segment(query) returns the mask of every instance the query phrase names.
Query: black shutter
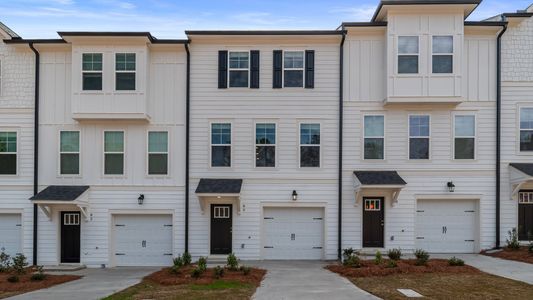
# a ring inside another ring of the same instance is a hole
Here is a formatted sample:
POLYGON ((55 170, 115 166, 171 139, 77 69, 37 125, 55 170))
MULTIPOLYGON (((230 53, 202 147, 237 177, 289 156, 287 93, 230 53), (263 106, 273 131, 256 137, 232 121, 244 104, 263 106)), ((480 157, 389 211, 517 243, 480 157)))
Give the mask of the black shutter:
POLYGON ((305 53, 305 88, 314 88, 314 67, 315 63, 314 62, 315 59, 314 50, 306 50, 305 53))
POLYGON ((283 69, 282 60, 282 50, 274 50, 273 53, 273 88, 282 88, 282 71, 283 73, 282 67, 283 69))
POLYGON ((218 88, 227 88, 228 78, 227 74, 228 56, 228 51, 219 51, 218 56, 218 88))
POLYGON ((250 53, 250 83, 250 88, 259 88, 260 64, 260 54, 259 50, 251 50, 250 53))

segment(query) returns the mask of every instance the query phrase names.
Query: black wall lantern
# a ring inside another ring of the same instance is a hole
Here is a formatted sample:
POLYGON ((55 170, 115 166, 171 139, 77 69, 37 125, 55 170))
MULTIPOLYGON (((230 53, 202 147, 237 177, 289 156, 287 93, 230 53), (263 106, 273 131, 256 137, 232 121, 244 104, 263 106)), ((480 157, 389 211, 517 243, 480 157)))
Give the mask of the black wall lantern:
POLYGON ((145 196, 144 198, 144 194, 140 194, 138 198, 138 204, 141 205, 143 204, 145 196))
POLYGON ((294 190, 293 189, 292 196, 292 200, 295 201, 297 200, 297 196, 298 196, 297 192, 294 190))
POLYGON ((455 186, 453 182, 451 181, 449 182, 447 182, 447 187, 449 192, 454 192, 455 188, 455 186))

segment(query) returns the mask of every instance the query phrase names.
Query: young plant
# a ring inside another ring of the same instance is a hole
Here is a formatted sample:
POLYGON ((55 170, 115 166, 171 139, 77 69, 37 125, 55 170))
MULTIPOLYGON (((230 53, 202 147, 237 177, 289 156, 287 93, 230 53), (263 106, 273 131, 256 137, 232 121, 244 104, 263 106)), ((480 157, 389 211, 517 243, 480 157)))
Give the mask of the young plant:
POLYGON ((37 266, 37 272, 33 274, 32 275, 30 279, 32 280, 30 281, 41 281, 45 279, 46 277, 43 270, 43 266, 37 266))
POLYGON ((224 268, 220 267, 221 266, 216 266, 213 270, 214 277, 217 279, 221 278, 222 276, 223 278, 224 272, 224 268))
POLYGON ((350 257, 355 253, 355 250, 354 249, 350 247, 351 248, 347 248, 343 250, 343 260, 347 260, 350 257))
POLYGON ((401 259, 402 253, 400 248, 395 248, 397 249, 392 249, 388 250, 387 255, 389 258, 390 259, 396 261, 401 259))
POLYGON ((462 259, 456 258, 455 256, 453 257, 448 260, 448 264, 451 266, 464 266, 464 261, 462 259))
POLYGON ((241 266, 240 269, 243 273, 244 276, 245 274, 245 276, 250 274, 251 270, 251 267, 247 266, 241 266))
POLYGON ((397 266, 397 261, 395 260, 391 260, 393 259, 389 260, 387 264, 387 268, 396 268, 397 266))
POLYGON ((192 270, 191 275, 192 277, 197 279, 198 278, 199 278, 204 271, 205 270, 203 270, 199 267, 198 266, 192 270))
POLYGON ((188 252, 184 252, 182 256, 182 261, 184 266, 186 266, 190 265, 192 260, 191 256, 188 252))
POLYGON ((25 273, 25 269, 28 265, 26 258, 23 254, 17 254, 13 259, 13 268, 16 272, 18 274, 23 274, 25 273))
POLYGON ((179 268, 183 266, 184 264, 182 258, 183 257, 178 256, 173 259, 173 267, 175 267, 179 268))
POLYGON ((2 248, 0 254, 0 273, 3 272, 7 272, 11 270, 11 256, 6 253, 5 252, 5 248, 2 248))
POLYGON ((207 268, 207 261, 205 257, 200 257, 197 263, 197 268, 203 273, 207 268))
POLYGON ((230 270, 234 271, 238 270, 238 260, 234 253, 230 253, 227 258, 227 268, 230 270))
POLYGON ((418 249, 414 252, 416 259, 415 265, 419 266, 426 265, 428 261, 430 256, 429 256, 428 252, 425 251, 421 249, 418 249))
POLYGON ((361 266, 361 262, 360 258, 357 255, 353 254, 351 256, 344 260, 343 265, 347 267, 358 268, 362 267, 361 266))
POLYGON ((7 281, 11 283, 15 283, 19 282, 19 276, 17 275, 13 275, 9 277, 8 276, 7 281))
POLYGON ((518 234, 516 228, 511 229, 513 230, 508 231, 508 239, 506 239, 507 247, 512 250, 518 250, 520 247, 518 236, 518 234))
POLYGON ((376 265, 380 265, 381 264, 383 260, 382 255, 382 253, 378 250, 375 255, 374 262, 376 265))

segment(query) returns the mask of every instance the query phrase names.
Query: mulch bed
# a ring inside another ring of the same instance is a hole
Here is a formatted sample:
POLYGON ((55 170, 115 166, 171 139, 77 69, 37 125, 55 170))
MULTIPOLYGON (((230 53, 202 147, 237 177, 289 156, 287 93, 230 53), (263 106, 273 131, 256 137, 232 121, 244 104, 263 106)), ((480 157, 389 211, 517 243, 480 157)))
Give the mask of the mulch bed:
POLYGON ((16 273, 0 273, 0 299, 32 291, 50 287, 59 284, 74 280, 81 278, 81 276, 69 275, 54 275, 46 274, 45 280, 37 281, 32 281, 30 278, 31 276, 36 270, 32 268, 28 268, 26 274, 19 275, 19 282, 14 283, 8 282, 8 278, 16 273))
POLYGON ((488 253, 484 251, 481 252, 481 254, 488 256, 517 261, 533 264, 533 253, 529 253, 528 251, 528 247, 520 247, 519 249, 515 250, 506 247, 502 249, 502 251, 495 252, 491 253, 488 253))
POLYGON ((426 266, 415 266, 415 259, 403 260, 397 261, 397 267, 391 268, 387 267, 388 261, 384 259, 382 263, 378 265, 375 264, 373 260, 367 260, 361 261, 361 267, 359 268, 344 266, 340 264, 327 266, 326 268, 331 271, 346 277, 359 277, 386 276, 396 274, 417 274, 430 273, 479 274, 482 272, 477 269, 468 265, 460 266, 450 266, 447 260, 441 259, 430 259, 426 266))
MULTIPOLYGON (((191 265, 189 266, 185 266, 181 268, 178 274, 172 273, 170 268, 165 268, 149 275, 144 278, 162 285, 200 284, 210 284, 217 280, 214 275, 213 268, 209 268, 198 278, 193 278, 191 274, 195 266, 191 265)), ((228 269, 224 269, 224 274, 220 279, 227 281, 236 281, 242 283, 247 283, 258 287, 266 272, 264 269, 251 268, 249 275, 244 275, 242 271, 232 271, 228 269)))

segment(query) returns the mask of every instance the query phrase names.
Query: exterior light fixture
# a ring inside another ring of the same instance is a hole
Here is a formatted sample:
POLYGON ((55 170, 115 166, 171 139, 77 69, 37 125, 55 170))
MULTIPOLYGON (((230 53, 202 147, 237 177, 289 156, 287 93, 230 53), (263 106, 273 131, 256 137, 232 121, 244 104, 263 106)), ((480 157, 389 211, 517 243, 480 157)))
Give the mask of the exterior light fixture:
POLYGON ((447 182, 447 187, 449 192, 454 192, 455 188, 455 186, 453 182, 451 181, 449 182, 447 182))
POLYGON ((140 194, 137 200, 138 200, 138 204, 141 205, 143 204, 145 196, 143 195, 145 194, 140 194))
POLYGON ((294 190, 293 189, 292 196, 292 200, 295 201, 297 200, 297 196, 298 196, 297 192, 294 190))

